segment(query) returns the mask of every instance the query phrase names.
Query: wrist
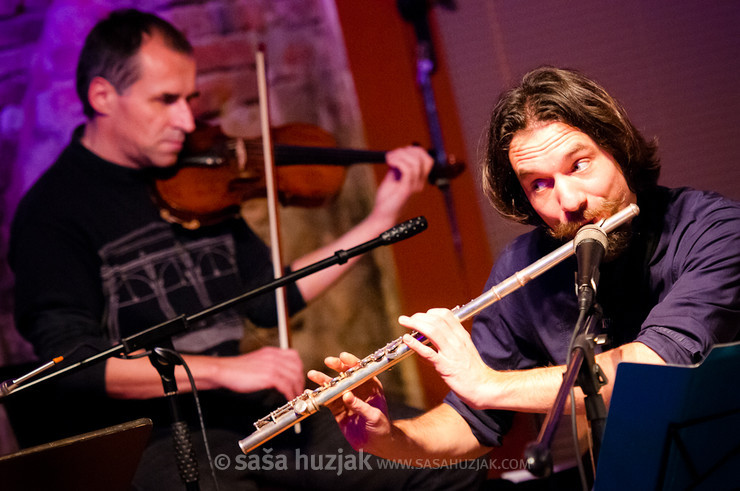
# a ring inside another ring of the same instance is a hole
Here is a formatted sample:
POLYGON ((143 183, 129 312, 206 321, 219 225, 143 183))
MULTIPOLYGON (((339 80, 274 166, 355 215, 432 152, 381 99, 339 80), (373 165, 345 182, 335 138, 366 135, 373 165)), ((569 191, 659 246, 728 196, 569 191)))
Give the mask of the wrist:
POLYGON ((397 224, 397 213, 391 213, 385 212, 375 209, 373 209, 361 223, 368 230, 371 235, 378 235, 388 230, 397 224))
POLYGON ((223 366, 223 358, 197 355, 186 358, 186 360, 195 380, 198 389, 203 390, 210 390, 223 388, 222 378, 223 366))
POLYGON ((507 385, 505 381, 506 374, 486 367, 485 369, 476 380, 473 385, 476 389, 472 391, 469 398, 465 402, 472 408, 478 410, 484 410, 496 407, 496 401, 501 401, 504 396, 503 388, 507 385))

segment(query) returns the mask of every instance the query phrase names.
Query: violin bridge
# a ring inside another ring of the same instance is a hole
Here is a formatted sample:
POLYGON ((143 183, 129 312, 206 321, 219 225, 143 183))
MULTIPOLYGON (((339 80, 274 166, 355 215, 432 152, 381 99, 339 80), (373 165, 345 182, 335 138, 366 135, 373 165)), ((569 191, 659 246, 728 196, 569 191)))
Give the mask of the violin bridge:
POLYGON ((241 175, 246 171, 248 156, 246 146, 243 138, 236 138, 235 153, 237 161, 238 170, 241 175))

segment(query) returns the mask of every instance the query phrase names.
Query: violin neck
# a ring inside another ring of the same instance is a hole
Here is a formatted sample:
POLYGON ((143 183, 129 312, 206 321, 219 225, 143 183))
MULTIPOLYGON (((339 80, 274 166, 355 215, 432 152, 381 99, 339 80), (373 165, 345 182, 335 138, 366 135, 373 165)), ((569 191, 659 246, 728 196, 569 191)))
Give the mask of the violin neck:
POLYGON ((386 151, 379 151, 333 148, 304 146, 284 145, 274 145, 275 164, 279 166, 288 165, 314 164, 335 165, 344 166, 359 163, 376 163, 385 162, 386 151))

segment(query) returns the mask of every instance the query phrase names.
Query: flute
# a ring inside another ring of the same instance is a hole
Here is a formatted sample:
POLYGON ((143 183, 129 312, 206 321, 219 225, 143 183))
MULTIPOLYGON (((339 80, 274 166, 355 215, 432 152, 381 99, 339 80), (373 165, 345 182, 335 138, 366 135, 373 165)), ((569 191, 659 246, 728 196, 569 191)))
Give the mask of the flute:
MULTIPOLYGON (((356 365, 338 375, 330 381, 313 390, 308 390, 286 404, 254 423, 256 431, 249 436, 239 441, 240 448, 246 454, 287 429, 291 427, 356 387, 393 366, 414 353, 403 341, 403 337, 399 337, 363 359, 356 365)), ((521 287, 537 276, 553 267, 575 253, 575 239, 574 239, 491 288, 478 297, 462 306, 452 309, 453 314, 462 322, 521 287)), ((607 234, 639 215, 639 208, 632 203, 624 209, 597 224, 607 234)), ((428 338, 413 330, 410 335, 424 344, 429 342, 428 338)))

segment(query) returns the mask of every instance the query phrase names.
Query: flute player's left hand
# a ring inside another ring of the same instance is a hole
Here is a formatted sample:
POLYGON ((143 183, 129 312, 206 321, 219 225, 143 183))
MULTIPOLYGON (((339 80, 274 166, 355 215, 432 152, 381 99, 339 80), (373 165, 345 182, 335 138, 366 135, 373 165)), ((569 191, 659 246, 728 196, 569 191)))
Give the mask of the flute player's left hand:
MULTIPOLYGON (((377 452, 391 436, 392 423, 388 411, 387 403, 381 382, 376 377, 372 378, 330 403, 328 405, 348 442, 357 450, 363 449, 370 453, 377 452)), ((324 360, 327 367, 338 372, 343 372, 353 367, 359 363, 360 359, 350 353, 342 352, 339 357, 328 357, 324 360)), ((316 370, 310 370, 307 375, 310 380, 320 385, 332 382, 330 376, 316 370)))

